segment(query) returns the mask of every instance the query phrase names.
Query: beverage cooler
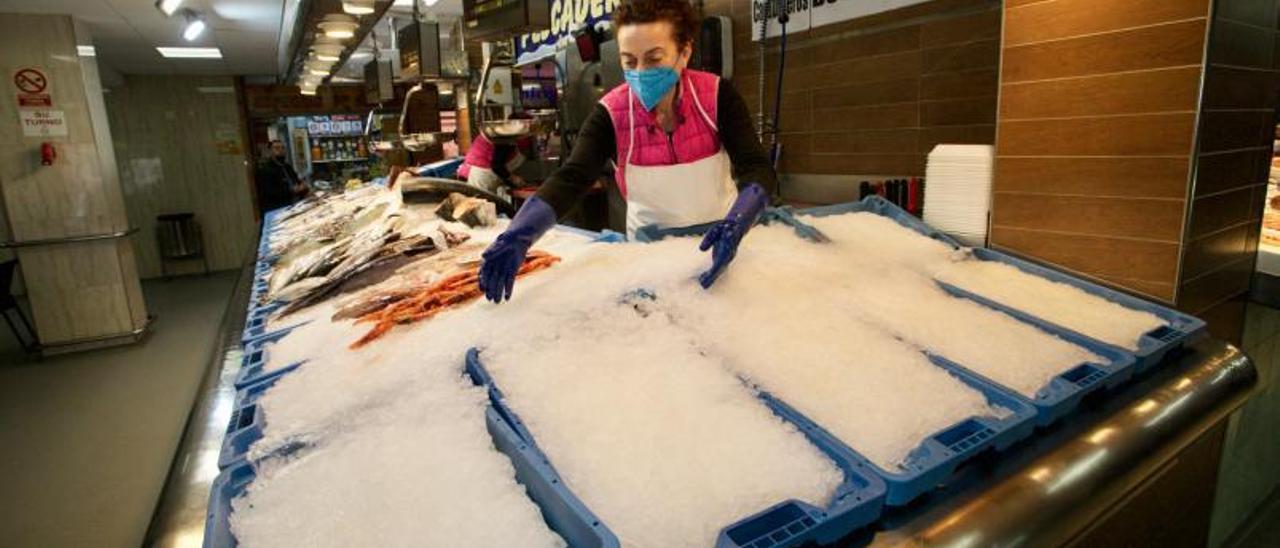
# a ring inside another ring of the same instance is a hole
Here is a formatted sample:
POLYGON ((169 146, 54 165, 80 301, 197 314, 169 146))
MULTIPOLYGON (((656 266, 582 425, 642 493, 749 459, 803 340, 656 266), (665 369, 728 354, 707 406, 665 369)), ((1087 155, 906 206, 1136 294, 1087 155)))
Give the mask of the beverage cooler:
POLYGON ((289 141, 292 152, 290 156, 298 173, 311 182, 314 189, 323 190, 340 185, 347 179, 367 175, 371 156, 363 140, 364 121, 357 114, 336 114, 332 115, 288 117, 289 141))

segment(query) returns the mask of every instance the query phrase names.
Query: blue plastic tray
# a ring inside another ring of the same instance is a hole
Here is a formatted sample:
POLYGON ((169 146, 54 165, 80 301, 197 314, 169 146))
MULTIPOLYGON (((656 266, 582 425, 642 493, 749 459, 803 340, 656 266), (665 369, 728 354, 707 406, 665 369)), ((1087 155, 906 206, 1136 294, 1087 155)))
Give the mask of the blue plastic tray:
POLYGON ((222 471, 213 481, 210 487, 210 495, 206 513, 206 523, 203 540, 203 548, 231 548, 237 546, 237 542, 230 529, 229 518, 232 512, 231 501, 238 496, 242 495, 256 477, 256 473, 252 465, 245 461, 240 461, 222 471))
MULTIPOLYGON (((524 486, 530 498, 538 505, 546 523, 573 547, 596 548, 616 548, 620 545, 616 538, 579 502, 569 494, 554 471, 535 448, 521 440, 491 406, 486 412, 486 427, 499 451, 508 456, 514 465, 516 480, 524 486)), ((256 476, 252 463, 244 459, 235 459, 230 462, 212 483, 206 518, 204 548, 229 548, 237 546, 237 542, 230 530, 231 501, 244 493, 256 476)))
POLYGON ((238 390, 219 455, 218 465, 220 469, 225 469, 242 460, 250 445, 262 437, 265 420, 257 402, 283 375, 265 378, 238 390))
POLYGON ((266 345, 279 340, 289 333, 291 329, 287 328, 244 344, 242 364, 233 385, 239 390, 264 379, 281 376, 299 367, 303 363, 290 364, 271 371, 265 371, 267 356, 266 345))
MULTIPOLYGON (((865 462, 827 432, 765 393, 757 392, 761 399, 776 415, 795 424, 811 442, 836 463, 845 475, 845 481, 838 489, 830 508, 822 509, 798 500, 783 501, 723 528, 717 541, 717 548, 741 547, 746 548, 795 546, 815 542, 825 544, 835 542, 857 529, 875 521, 882 511, 885 497, 885 486, 865 462)), ((507 426, 517 441, 528 446, 528 451, 521 458, 529 458, 532 464, 541 463, 554 484, 560 484, 557 473, 517 415, 506 405, 503 396, 481 362, 478 349, 470 349, 466 355, 465 370, 475 384, 488 386, 491 405, 490 412, 507 426)), ((568 506, 591 517, 591 522, 598 524, 595 530, 608 534, 609 545, 604 538, 594 545, 616 546, 616 539, 567 488, 554 493, 568 506)))
POLYGON ((973 416, 960 421, 927 437, 911 451, 898 470, 886 470, 857 455, 886 482, 887 488, 886 504, 896 506, 908 504, 916 498, 948 482, 963 465, 989 451, 1001 452, 1035 433, 1037 410, 1027 399, 944 358, 930 355, 929 360, 969 387, 983 394, 988 403, 1008 410, 1008 415, 1003 417, 973 416))
POLYGON ((267 310, 278 303, 266 303, 255 308, 255 315, 246 318, 245 327, 242 336, 242 344, 247 344, 258 339, 264 338, 282 332, 286 332, 306 323, 308 321, 300 321, 282 328, 268 331, 267 324, 270 314, 267 310))
MULTIPOLYGON (((974 249, 974 256, 979 259, 1000 262, 1017 268, 1027 273, 1053 281, 1067 284, 1127 308, 1152 313, 1167 323, 1143 335, 1139 341, 1139 348, 1135 351, 1123 349, 1135 356, 1137 373, 1142 374, 1160 364, 1169 352, 1196 341, 1206 333, 1206 323, 1200 319, 1119 291, 1084 281, 1057 271, 1008 254, 988 249, 974 249)), ((984 297, 970 294, 973 299, 1020 317, 1030 317, 1030 315, 984 297)), ((956 288, 956 292, 969 293, 956 288)), ((1058 327, 1065 332, 1068 328, 1058 327)))
MULTIPOLYGON (((1167 307, 1074 277, 1050 268, 1001 252, 983 248, 974 248, 974 255, 978 260, 995 261, 1007 264, 1030 274, 1069 285, 1127 308, 1149 312, 1165 320, 1167 324, 1148 333, 1141 338, 1138 351, 1120 350, 1133 356, 1135 373, 1142 374, 1159 364, 1170 351, 1195 341, 1206 332, 1205 322, 1167 307)), ((797 211, 796 215, 823 216, 856 212, 870 212, 887 217, 906 227, 956 248, 962 247, 957 241, 925 224, 919 219, 880 197, 872 196, 856 202, 817 207, 797 211)), ((1053 332, 1075 332, 991 300, 942 284, 953 294, 965 296, 1024 320, 1034 319, 1033 323, 1042 326, 1054 326, 1053 332)))

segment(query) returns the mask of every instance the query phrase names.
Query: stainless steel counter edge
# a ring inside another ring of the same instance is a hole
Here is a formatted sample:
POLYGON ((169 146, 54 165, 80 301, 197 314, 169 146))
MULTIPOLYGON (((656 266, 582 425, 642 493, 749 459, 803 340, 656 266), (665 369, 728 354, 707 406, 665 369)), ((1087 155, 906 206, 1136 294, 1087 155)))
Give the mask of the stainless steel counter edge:
POLYGON ((219 473, 218 459, 235 395, 234 380, 241 364, 242 350, 240 342, 254 273, 252 263, 242 269, 226 309, 210 361, 186 425, 180 445, 172 463, 167 480, 154 512, 144 543, 148 547, 190 548, 202 546, 208 500, 212 482, 219 473))
MULTIPOLYGON (((875 545, 906 546, 1061 546, 1097 520, 1146 479, 1153 476, 1206 431, 1224 419, 1243 403, 1256 383, 1257 373, 1250 359, 1232 345, 1205 338, 1174 363, 1163 366, 1163 374, 1151 379, 1153 387, 1029 462, 1017 466, 995 482, 942 501, 896 527, 876 534, 875 545)), ((1144 390, 1133 386, 1124 392, 1144 390)))

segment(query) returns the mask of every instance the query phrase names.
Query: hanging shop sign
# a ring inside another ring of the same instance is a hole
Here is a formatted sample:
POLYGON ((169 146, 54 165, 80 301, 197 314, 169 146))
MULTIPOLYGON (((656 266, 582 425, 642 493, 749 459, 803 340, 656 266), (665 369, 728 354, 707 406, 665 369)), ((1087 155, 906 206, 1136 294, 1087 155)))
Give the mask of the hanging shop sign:
POLYGON ((28 67, 19 69, 13 74, 12 81, 16 91, 16 97, 19 108, 48 108, 54 106, 48 89, 49 83, 48 79, 44 72, 37 68, 28 67))
POLYGON ((40 137, 67 136, 67 125, 64 112, 60 110, 20 110, 20 121, 25 137, 40 137))
POLYGON ((521 35, 515 39, 517 62, 524 62, 553 53, 557 43, 571 35, 573 31, 586 26, 593 26, 600 22, 610 20, 614 10, 621 4, 621 0, 552 0, 550 8, 551 29, 545 31, 521 35))
POLYGON ((789 15, 786 30, 788 35, 796 34, 822 26, 847 21, 912 5, 923 3, 929 0, 752 0, 752 41, 761 40, 761 19, 767 19, 767 36, 771 38, 781 35, 782 27, 778 20, 779 14, 785 12, 789 15))

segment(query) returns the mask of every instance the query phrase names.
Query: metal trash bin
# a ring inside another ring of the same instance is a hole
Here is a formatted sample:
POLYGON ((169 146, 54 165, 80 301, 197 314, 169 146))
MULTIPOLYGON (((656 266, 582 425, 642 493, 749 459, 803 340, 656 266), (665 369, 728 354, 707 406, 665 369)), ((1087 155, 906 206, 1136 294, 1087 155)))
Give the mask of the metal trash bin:
POLYGON ((204 250, 201 227, 194 217, 194 213, 185 212, 179 213, 157 215, 156 236, 159 250, 162 275, 169 278, 168 263, 172 262, 199 259, 203 262, 205 275, 209 272, 208 262, 204 250))

